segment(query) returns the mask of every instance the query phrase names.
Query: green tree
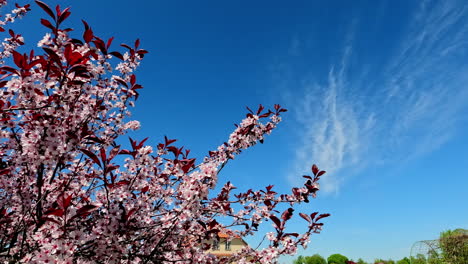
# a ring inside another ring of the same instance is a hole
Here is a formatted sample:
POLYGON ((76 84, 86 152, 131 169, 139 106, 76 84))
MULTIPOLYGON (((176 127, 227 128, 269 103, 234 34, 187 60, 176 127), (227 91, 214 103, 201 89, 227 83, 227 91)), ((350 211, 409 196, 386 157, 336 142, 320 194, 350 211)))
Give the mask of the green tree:
POLYGON ((362 259, 362 258, 359 258, 356 263, 359 264, 369 264, 362 259))
POLYGON ((410 261, 411 260, 406 257, 404 257, 404 258, 398 261, 397 260, 397 264, 411 264, 410 261))
POLYGON ((322 256, 318 254, 314 254, 313 256, 309 256, 303 257, 305 256, 300 256, 292 262, 295 264, 327 264, 327 261, 322 256))
POLYGON ((447 264, 451 264, 468 263, 468 229, 457 229, 455 230, 448 230, 441 233, 439 241, 442 253, 442 257, 443 261, 447 264))
POLYGON ((428 256, 427 263, 430 264, 443 264, 442 256, 435 250, 432 249, 428 251, 428 256))
POLYGON ((309 256, 305 258, 305 263, 308 264, 327 264, 327 261, 322 256, 318 254, 314 254, 313 256, 309 256))
POLYGON ((301 255, 297 257, 293 262, 293 264, 305 264, 305 258, 301 255))
POLYGON ((416 257, 412 257, 411 255, 410 259, 410 263, 413 264, 425 264, 427 263, 426 258, 423 254, 417 254, 416 257))
POLYGON ((334 255, 330 255, 327 260, 328 262, 328 264, 346 264, 346 261, 348 261, 348 258, 346 256, 339 254, 332 254, 334 255))

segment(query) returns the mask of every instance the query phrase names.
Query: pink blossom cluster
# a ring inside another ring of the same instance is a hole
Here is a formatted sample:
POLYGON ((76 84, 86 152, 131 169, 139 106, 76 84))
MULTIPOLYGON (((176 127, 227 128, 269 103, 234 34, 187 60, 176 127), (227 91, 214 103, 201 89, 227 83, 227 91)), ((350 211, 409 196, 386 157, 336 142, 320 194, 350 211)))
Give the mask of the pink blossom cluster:
MULTIPOLYGON (((0 64, 4 64, 4 58, 11 56, 11 52, 20 46, 24 44, 24 39, 20 34, 15 34, 13 30, 10 29, 9 32, 10 37, 4 38, 0 48, 0 64)), ((20 18, 24 16, 31 9, 29 4, 22 6, 15 4, 16 8, 11 11, 11 13, 7 13, 3 18, 0 14, 0 32, 5 32, 5 26, 10 23, 14 22, 16 18, 20 18)), ((0 2, 0 8, 6 5, 6 0, 0 2)))
MULTIPOLYGON (((15 50, 23 44, 23 39, 12 31, 2 44, 4 48, 1 56, 14 64, 10 66, 1 63, 0 74, 0 261, 30 263, 232 263, 274 263, 280 255, 294 254, 299 246, 306 246, 312 233, 319 233, 323 224, 318 221, 329 214, 299 214, 308 224, 303 234, 286 232, 286 223, 293 217, 293 204, 305 202, 319 190, 318 181, 323 172, 314 165, 312 169, 313 176, 304 176, 306 181, 303 187, 293 188, 290 194, 277 194, 270 185, 263 190, 249 190, 231 195, 235 187, 229 182, 223 185, 218 194, 213 191, 218 182, 218 174, 227 163, 244 150, 264 140, 281 120, 280 113, 287 111, 278 105, 267 111, 261 105, 256 112, 251 110, 225 142, 199 163, 189 156, 190 151, 174 145, 175 140, 166 138, 154 148, 145 144, 146 139, 139 141, 130 139, 131 148, 124 149, 116 143, 117 138, 131 130, 140 129, 139 121, 129 121, 130 108, 138 98, 141 85, 137 84, 134 72, 147 52, 139 48, 140 42, 136 41, 132 47, 124 44, 125 54, 111 49, 113 38, 106 41, 96 36, 86 21, 81 39, 71 37, 72 29, 62 26, 71 13, 69 8, 62 9, 58 6, 53 10, 43 2, 35 1, 49 17, 40 23, 51 31, 37 44, 42 50, 39 55, 33 51, 22 54, 15 50), (218 238, 219 231, 234 236, 244 237, 255 234, 259 225, 266 220, 273 223, 274 232, 266 234, 268 245, 261 249, 246 247, 229 257, 218 258, 207 252, 211 245, 208 241, 218 238), (280 214, 277 210, 280 203, 291 207, 280 214), (118 156, 126 157, 123 163, 115 161, 118 156), (220 216, 231 220, 221 223, 220 216), (235 205, 241 205, 243 209, 235 209, 235 205)), ((14 13, 21 14, 28 10, 29 6, 14 13)))

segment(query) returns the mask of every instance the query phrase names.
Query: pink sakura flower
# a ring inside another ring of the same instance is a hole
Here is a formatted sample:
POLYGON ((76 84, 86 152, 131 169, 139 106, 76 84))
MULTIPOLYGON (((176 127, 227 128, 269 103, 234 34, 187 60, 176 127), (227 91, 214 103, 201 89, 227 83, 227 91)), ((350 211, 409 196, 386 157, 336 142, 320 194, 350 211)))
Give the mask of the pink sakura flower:
POLYGON ((124 129, 135 130, 141 129, 140 128, 140 123, 141 122, 133 120, 135 121, 131 121, 127 122, 124 126, 124 129))

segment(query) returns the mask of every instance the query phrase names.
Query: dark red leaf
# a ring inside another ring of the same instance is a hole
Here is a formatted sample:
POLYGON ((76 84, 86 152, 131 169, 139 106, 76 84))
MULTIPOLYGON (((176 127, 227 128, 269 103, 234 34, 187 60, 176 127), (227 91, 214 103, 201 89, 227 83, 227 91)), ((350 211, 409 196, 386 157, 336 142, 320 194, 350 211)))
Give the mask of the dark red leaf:
POLYGON ((106 44, 105 44, 103 40, 95 36, 94 35, 94 39, 93 42, 95 46, 96 44, 96 48, 98 48, 102 53, 107 54, 106 44))
POLYGON ((317 175, 318 171, 319 171, 318 167, 314 164, 313 163, 312 170, 313 174, 316 175, 317 175))
POLYGON ((72 49, 71 44, 67 44, 65 47, 64 54, 65 57, 68 62, 70 61, 71 53, 72 53, 72 49))
POLYGON ((22 55, 16 51, 13 50, 12 52, 13 54, 14 62, 18 67, 23 68, 23 64, 24 60, 23 55, 22 55))
POLYGON ((291 236, 297 237, 300 235, 297 233, 286 233, 282 236, 284 237, 291 236))
POLYGON ((307 214, 301 213, 298 214, 304 219, 310 223, 311 221, 311 219, 307 214))
POLYGON ((114 38, 115 37, 112 37, 108 39, 106 46, 106 47, 108 50, 110 46, 114 38))
POLYGON ((56 9, 55 7, 57 15, 60 16, 61 14, 60 5, 56 5, 56 9))
POLYGON ((7 66, 2 66, 1 68, 0 66, 0 70, 7 71, 13 73, 17 73, 15 74, 20 75, 20 73, 14 68, 7 66))
POLYGON ((87 71, 87 67, 85 65, 77 64, 71 67, 69 71, 70 73, 75 72, 85 72, 87 71))
POLYGON ((284 221, 288 221, 291 218, 294 211, 294 209, 290 208, 288 208, 288 209, 284 211, 281 217, 284 221))
POLYGON ((315 216, 319 213, 317 212, 315 212, 311 214, 310 217, 313 221, 315 217, 315 216))
POLYGON ((65 8, 67 9, 63 10, 62 14, 59 16, 58 21, 59 25, 61 23, 69 17, 71 13, 69 10, 71 8, 65 8))
POLYGON ((126 48, 130 50, 131 50, 133 49, 129 46, 125 44, 121 44, 121 46, 126 48))
POLYGON ((98 207, 94 205, 89 204, 77 209, 76 214, 78 216, 84 216, 97 209, 98 209, 98 207))
POLYGON ((64 210, 62 209, 57 209, 51 208, 47 210, 44 213, 44 215, 54 215, 60 217, 62 217, 64 214, 64 210))
POLYGON ((258 115, 263 111, 264 107, 260 104, 256 114, 258 115))
POLYGON ((141 89, 144 87, 138 84, 134 84, 136 85, 133 85, 131 89, 134 90, 141 89))
POLYGON ((61 60, 61 58, 57 55, 55 51, 49 48, 45 47, 43 47, 43 50, 48 54, 52 61, 56 63, 59 67, 62 67, 61 60))
POLYGON ((176 158, 180 157, 179 156, 182 152, 183 147, 179 148, 172 146, 171 146, 167 147, 167 149, 168 151, 173 153, 175 157, 176 158))
POLYGON ((46 4, 41 1, 36 0, 35 2, 50 16, 55 20, 56 18, 54 13, 47 4, 46 4))
POLYGON ((165 146, 168 146, 173 143, 177 141, 176 139, 168 139, 165 135, 165 146))
POLYGON ((74 65, 79 62, 83 59, 83 55, 82 57, 81 53, 77 52, 72 52, 70 55, 70 59, 69 63, 70 65, 74 65))
POLYGON ((317 177, 321 176, 327 172, 325 171, 320 171, 317 175, 317 177))
POLYGON ((264 118, 268 117, 272 114, 274 114, 270 111, 268 111, 268 112, 263 114, 258 117, 260 118, 264 118))
POLYGON ((193 166, 195 162, 195 159, 189 159, 191 160, 187 160, 185 165, 182 166, 182 169, 184 173, 187 173, 193 166))
POLYGON ((213 219, 209 224, 208 222, 208 226, 211 230, 212 229, 218 225, 219 223, 215 220, 213 219))
POLYGON ((142 59, 143 58, 145 53, 146 54, 149 52, 143 49, 141 49, 137 51, 137 55, 138 53, 142 59))
POLYGON ((114 80, 118 82, 128 88, 128 86, 126 82, 122 79, 119 77, 114 77, 114 80))
POLYGON ((81 149, 82 152, 94 161, 94 163, 98 164, 102 169, 101 161, 100 163, 100 161, 96 155, 90 151, 86 149, 81 149))
POLYGON ((69 207, 71 203, 72 197, 71 195, 67 196, 64 196, 64 200, 63 204, 65 208, 68 208, 69 207))
POLYGON ((70 195, 64 194, 57 197, 57 202, 60 207, 60 209, 66 210, 70 205, 71 204, 72 196, 70 195))
POLYGON ((90 28, 87 22, 83 20, 82 21, 82 22, 85 28, 85 30, 90 29, 90 28))
POLYGON ((120 60, 124 60, 123 55, 120 53, 116 51, 111 52, 108 54, 110 54, 120 59, 120 60))
POLYGON ((105 174, 106 174, 113 171, 114 170, 120 167, 119 165, 109 165, 107 166, 106 166, 105 170, 105 174))
POLYGON ((39 95, 42 96, 44 96, 44 93, 37 88, 34 88, 34 92, 39 95))
POLYGON ((328 214, 321 214, 314 220, 316 221, 321 220, 319 219, 325 218, 330 216, 330 214, 326 213, 328 214))
POLYGON ((141 141, 137 146, 137 149, 141 149, 142 148, 144 143, 148 140, 149 137, 147 137, 141 141))
POLYGON ((271 214, 270 218, 275 224, 279 229, 281 226, 281 222, 276 216, 272 215, 271 214))
MULTIPOLYGON (((73 38, 69 41, 72 43, 76 45, 79 45, 80 46, 84 44, 81 40, 74 38, 73 38)), ((93 51, 89 51, 90 53, 93 51)))
POLYGON ((141 192, 144 193, 145 193, 149 190, 149 186, 144 186, 146 187, 142 188, 141 192))
POLYGON ((94 36, 93 32, 91 28, 87 28, 89 29, 86 29, 83 35, 83 38, 86 43, 88 43, 92 40, 94 36))
POLYGON ((113 159, 114 159, 117 154, 119 154, 120 148, 120 146, 117 146, 115 147, 110 151, 109 156, 107 160, 109 162, 113 159))
POLYGON ((130 183, 130 181, 126 180, 122 180, 118 182, 117 181, 116 185, 119 186, 129 185, 130 183))
POLYGON ((132 153, 128 150, 124 149, 125 150, 121 150, 119 153, 119 155, 131 154, 132 153))
POLYGON ((131 138, 129 136, 129 140, 132 147, 134 150, 136 147, 136 141, 135 141, 131 138))
POLYGON ((45 19, 41 19, 41 24, 50 29, 53 30, 55 29, 53 25, 52 26, 51 22, 45 19))
POLYGON ((103 144, 104 142, 104 141, 100 139, 95 136, 87 136, 84 138, 92 141, 93 141, 97 143, 99 143, 103 144))
POLYGON ((0 170, 0 175, 5 175, 9 173, 10 173, 11 170, 8 168, 0 170))
POLYGON ((130 218, 137 210, 138 209, 135 208, 131 209, 125 217, 125 219, 127 222, 130 218))
POLYGON ((107 160, 107 157, 105 148, 101 148, 100 151, 100 155, 101 159, 103 162, 104 164, 107 160))

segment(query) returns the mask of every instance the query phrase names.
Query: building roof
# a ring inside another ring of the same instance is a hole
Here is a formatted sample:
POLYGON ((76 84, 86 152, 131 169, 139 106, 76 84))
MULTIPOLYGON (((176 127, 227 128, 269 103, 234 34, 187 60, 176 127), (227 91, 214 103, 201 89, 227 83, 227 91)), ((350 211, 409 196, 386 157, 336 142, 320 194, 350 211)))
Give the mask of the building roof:
MULTIPOLYGON (((220 232, 218 232, 219 239, 220 238, 228 238, 230 237, 229 234, 224 233, 220 232)), ((239 235, 235 235, 232 237, 236 238, 240 238, 240 237, 239 235)))

